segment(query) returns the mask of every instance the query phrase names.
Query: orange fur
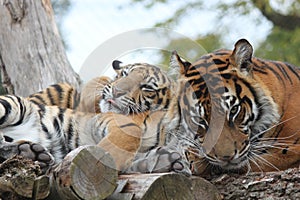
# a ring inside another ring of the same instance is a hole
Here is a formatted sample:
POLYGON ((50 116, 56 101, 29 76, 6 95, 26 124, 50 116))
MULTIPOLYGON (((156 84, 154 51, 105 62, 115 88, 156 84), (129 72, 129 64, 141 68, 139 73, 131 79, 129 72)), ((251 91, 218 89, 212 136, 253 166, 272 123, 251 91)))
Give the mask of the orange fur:
POLYGON ((104 76, 100 76, 92 79, 85 84, 84 85, 81 90, 81 95, 79 104, 77 108, 76 109, 77 111, 93 113, 100 113, 101 111, 99 105, 99 103, 102 98, 102 93, 104 86, 112 81, 109 77, 104 76))
MULTIPOLYGON (((267 171, 282 170, 300 165, 300 116, 300 103, 299 99, 300 93, 300 69, 283 62, 263 60, 252 56, 252 47, 246 40, 242 39, 237 42, 233 51, 221 50, 202 56, 199 61, 192 64, 181 60, 178 54, 174 56, 181 72, 179 99, 181 107, 181 113, 188 113, 194 105, 201 105, 206 114, 193 119, 202 119, 209 125, 209 129, 205 130, 199 126, 200 131, 193 133, 199 136, 195 142, 199 145, 189 148, 190 160, 194 162, 195 172, 200 174, 218 167, 226 171, 267 171), (189 97, 194 95, 198 97, 197 101, 189 97), (205 134, 200 135, 204 130, 205 134)), ((190 128, 194 120, 189 120, 191 116, 182 116, 190 128)))

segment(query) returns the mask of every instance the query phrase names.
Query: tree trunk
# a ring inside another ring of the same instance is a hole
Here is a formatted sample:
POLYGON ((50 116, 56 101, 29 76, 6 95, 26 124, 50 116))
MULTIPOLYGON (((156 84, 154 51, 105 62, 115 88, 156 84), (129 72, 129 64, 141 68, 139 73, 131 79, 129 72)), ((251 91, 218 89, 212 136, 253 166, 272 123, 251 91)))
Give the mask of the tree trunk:
POLYGON ((79 77, 71 67, 67 59, 65 51, 58 31, 55 22, 50 0, 2 0, 0 6, 0 69, 2 85, 8 93, 14 93, 23 96, 27 96, 49 86, 49 85, 60 82, 67 82, 78 88, 79 82, 79 77))

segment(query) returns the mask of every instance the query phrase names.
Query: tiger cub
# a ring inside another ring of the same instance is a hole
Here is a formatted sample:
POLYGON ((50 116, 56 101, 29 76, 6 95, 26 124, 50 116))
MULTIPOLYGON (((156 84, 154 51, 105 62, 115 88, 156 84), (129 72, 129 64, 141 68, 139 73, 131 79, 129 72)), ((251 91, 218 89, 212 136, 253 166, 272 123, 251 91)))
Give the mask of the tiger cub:
POLYGON ((81 90, 80 97, 79 106, 75 109, 78 111, 92 113, 100 113, 101 111, 100 106, 100 102, 103 96, 103 91, 104 87, 112 81, 109 77, 105 76, 102 76, 94 78, 85 84, 84 84, 81 90))
POLYGON ((77 111, 102 113, 111 112, 123 114, 127 115, 140 113, 148 111, 163 110, 167 110, 170 100, 174 94, 172 94, 174 83, 160 68, 146 63, 139 63, 124 65, 119 61, 116 60, 111 64, 116 73, 115 77, 112 81, 109 77, 103 76, 97 77, 91 80, 83 86, 81 93, 81 99, 77 111))
POLYGON ((141 113, 146 111, 167 110, 171 99, 174 95, 174 83, 172 79, 158 67, 145 63, 140 63, 124 65, 119 61, 113 61, 113 67, 117 74, 115 80, 105 85, 102 93, 103 97, 100 101, 100 106, 101 112, 113 112, 127 115, 132 114, 141 113))
MULTIPOLYGON (((118 170, 123 170, 130 166, 132 161, 138 152, 146 152, 150 149, 154 148, 164 141, 164 136, 160 137, 159 133, 153 130, 158 130, 158 126, 166 111, 173 95, 172 91, 175 83, 163 72, 157 67, 143 63, 139 63, 122 67, 118 63, 114 63, 113 68, 121 73, 112 81, 105 85, 100 105, 101 113, 85 113, 70 109, 54 106, 50 106, 35 102, 31 99, 34 95, 29 98, 25 98, 9 95, 0 97, 0 129, 4 134, 5 138, 9 138, 13 141, 17 141, 17 147, 20 152, 26 156, 27 151, 40 161, 48 165, 51 161, 51 154, 54 158, 56 163, 61 161, 67 153, 81 145, 90 144, 98 145, 109 152, 114 157, 118 170), (48 160, 39 160, 40 153, 46 153, 40 150, 42 146, 47 148, 50 154, 48 160), (39 148, 39 152, 34 150, 39 148)), ((162 154, 167 154, 172 165, 182 158, 176 154, 162 151, 162 154)))
POLYGON ((56 84, 52 85, 45 89, 37 93, 33 94, 28 97, 28 99, 34 103, 44 105, 53 106, 57 106, 63 108, 75 109, 78 105, 80 100, 80 96, 78 92, 74 87, 67 83, 58 83, 60 84, 56 84))

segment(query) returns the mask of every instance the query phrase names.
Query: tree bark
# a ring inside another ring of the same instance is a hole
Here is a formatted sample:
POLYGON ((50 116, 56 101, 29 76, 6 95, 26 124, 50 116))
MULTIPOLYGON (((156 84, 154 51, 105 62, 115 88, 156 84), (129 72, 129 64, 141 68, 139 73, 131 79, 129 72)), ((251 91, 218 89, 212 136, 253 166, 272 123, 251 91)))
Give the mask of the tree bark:
POLYGON ((14 93, 23 96, 27 96, 40 90, 52 84, 60 82, 67 82, 78 88, 79 84, 79 77, 71 67, 67 59, 65 51, 58 31, 55 22, 50 0, 2 0, 0 6, 0 67, 1 79, 3 86, 8 93, 14 93))

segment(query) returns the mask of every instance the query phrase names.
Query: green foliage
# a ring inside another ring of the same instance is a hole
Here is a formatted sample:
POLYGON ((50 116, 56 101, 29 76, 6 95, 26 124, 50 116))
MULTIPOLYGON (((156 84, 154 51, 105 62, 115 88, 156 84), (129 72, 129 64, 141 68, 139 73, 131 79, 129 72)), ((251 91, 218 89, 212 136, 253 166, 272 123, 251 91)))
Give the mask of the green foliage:
POLYGON ((276 26, 267 38, 261 45, 255 53, 258 57, 267 58, 267 59, 285 61, 295 65, 300 66, 300 36, 299 38, 300 32, 300 27, 292 31, 289 31, 283 30, 277 27, 276 26))
POLYGON ((217 34, 208 34, 208 35, 200 37, 196 40, 196 42, 204 47, 204 48, 207 52, 211 52, 218 49, 222 48, 223 44, 223 42, 221 40, 221 36, 217 34))
MULTIPOLYGON (((196 41, 203 46, 204 49, 209 52, 222 47, 223 43, 222 41, 226 39, 228 32, 224 30, 222 33, 218 32, 219 26, 223 26, 222 30, 230 29, 230 27, 225 27, 222 23, 222 18, 235 24, 235 20, 240 16, 252 18, 256 23, 261 24, 262 22, 267 20, 273 24, 273 28, 267 38, 256 51, 256 56, 270 59, 286 61, 296 65, 300 66, 300 36, 300 0, 238 0, 228 1, 216 0, 212 1, 196 0, 187 0, 183 6, 174 11, 172 16, 156 24, 156 26, 167 27, 177 26, 181 19, 188 16, 190 12, 196 10, 200 13, 202 10, 215 12, 220 20, 215 24, 216 30, 215 30, 207 35, 199 37, 196 41), (261 15, 253 15, 253 11, 259 11, 261 15)), ((184 39, 179 39, 171 42, 168 46, 168 48, 173 47, 179 51, 186 51, 186 53, 180 53, 189 58, 191 54, 198 55, 194 49, 188 50, 189 46, 185 43, 184 39)), ((158 4, 171 4, 171 0, 132 0, 132 2, 144 4, 147 7, 153 7, 158 4)), ((167 63, 167 58, 165 55, 163 61, 167 63)), ((241 28, 247 28, 247 24, 246 26, 241 28)))
POLYGON ((150 8, 154 6, 155 4, 160 3, 166 3, 169 1, 167 0, 132 0, 133 3, 143 3, 146 8, 150 8))
MULTIPOLYGON (((182 38, 176 39, 171 41, 166 48, 166 49, 173 50, 177 51, 180 56, 192 62, 195 61, 201 57, 202 55, 220 48, 222 47, 222 43, 219 35, 210 34, 205 36, 199 37, 195 40, 192 40, 188 38, 182 38)), ((161 60, 162 66, 169 66, 169 61, 171 56, 171 52, 166 51, 162 51, 161 54, 161 60)))

